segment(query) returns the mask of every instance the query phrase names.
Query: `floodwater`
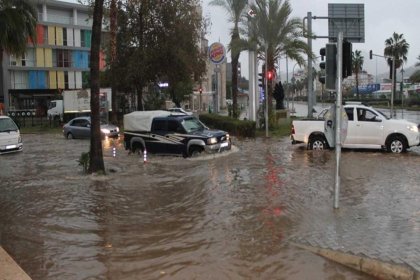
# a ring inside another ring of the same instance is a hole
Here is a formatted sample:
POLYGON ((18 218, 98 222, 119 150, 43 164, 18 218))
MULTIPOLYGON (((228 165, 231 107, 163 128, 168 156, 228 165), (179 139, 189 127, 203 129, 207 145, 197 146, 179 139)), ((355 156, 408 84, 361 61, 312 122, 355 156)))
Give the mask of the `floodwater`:
MULTIPOLYGON (((235 140, 235 150, 218 156, 204 156, 194 159, 171 157, 149 156, 145 164, 141 156, 126 153, 120 141, 104 141, 104 153, 107 175, 83 175, 77 161, 82 153, 89 150, 89 140, 66 140, 60 135, 24 135, 24 152, 0 156, 0 244, 33 279, 344 279, 367 279, 371 278, 293 246, 289 241, 303 232, 308 233, 307 221, 316 219, 313 213, 332 212, 332 200, 334 157, 333 152, 315 153, 291 145, 288 139, 267 139, 235 140), (117 150, 114 158, 112 146, 117 150)), ((407 154, 395 156, 380 152, 344 153, 343 160, 349 162, 367 158, 347 173, 344 185, 357 181, 358 187, 373 179, 359 174, 369 175, 363 165, 370 164, 383 157, 388 158, 387 172, 399 171, 399 157, 404 158, 404 167, 408 169, 410 160, 419 165, 420 150, 416 149, 407 154)), ((386 182, 380 175, 374 175, 375 179, 386 182)), ((413 174, 417 174, 417 168, 413 167, 413 174)), ((350 203, 351 199, 342 203, 350 203)))

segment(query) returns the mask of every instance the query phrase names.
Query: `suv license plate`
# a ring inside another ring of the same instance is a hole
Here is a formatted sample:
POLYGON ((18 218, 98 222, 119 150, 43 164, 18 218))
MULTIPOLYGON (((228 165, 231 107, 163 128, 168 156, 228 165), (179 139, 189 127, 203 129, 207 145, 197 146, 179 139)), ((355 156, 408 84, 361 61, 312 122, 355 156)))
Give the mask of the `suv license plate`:
POLYGON ((226 142, 222 143, 221 144, 221 148, 226 147, 228 147, 228 143, 226 142))

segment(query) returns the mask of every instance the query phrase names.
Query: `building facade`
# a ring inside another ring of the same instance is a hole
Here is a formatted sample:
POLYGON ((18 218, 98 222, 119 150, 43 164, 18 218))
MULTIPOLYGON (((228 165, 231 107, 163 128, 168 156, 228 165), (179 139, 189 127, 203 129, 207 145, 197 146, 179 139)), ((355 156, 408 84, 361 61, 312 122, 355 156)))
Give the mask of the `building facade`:
MULTIPOLYGON (((92 19, 90 15, 89 7, 79 4, 50 0, 33 0, 38 12, 38 23, 36 29, 36 42, 29 42, 26 53, 21 57, 12 56, 5 53, 2 67, 3 83, 0 94, 4 100, 6 111, 33 110, 40 116, 45 115, 50 100, 59 98, 62 90, 71 89, 79 89, 88 87, 90 70, 89 66, 92 28, 92 19)), ((100 68, 104 69, 105 63, 103 52, 101 52, 100 63, 100 68)))

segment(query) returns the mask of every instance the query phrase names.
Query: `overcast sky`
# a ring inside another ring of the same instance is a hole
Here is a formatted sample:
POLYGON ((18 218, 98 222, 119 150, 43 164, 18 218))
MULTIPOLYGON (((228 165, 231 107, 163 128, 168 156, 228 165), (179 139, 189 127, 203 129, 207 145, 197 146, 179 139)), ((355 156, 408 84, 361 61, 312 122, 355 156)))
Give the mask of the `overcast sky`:
MULTIPOLYGON (((353 43, 353 50, 361 50, 364 57, 364 70, 374 75, 383 73, 389 71, 383 58, 374 58, 369 61, 369 50, 373 50, 373 52, 382 55, 385 47, 385 40, 391 37, 393 33, 404 34, 404 37, 410 45, 405 67, 413 66, 419 60, 415 59, 420 55, 420 0, 367 0, 363 1, 341 0, 291 0, 292 16, 301 18, 306 17, 308 12, 312 12, 312 16, 328 16, 328 3, 341 3, 364 4, 365 14, 365 43, 353 43)), ((209 44, 220 40, 220 42, 227 46, 230 40, 229 32, 232 24, 227 21, 228 14, 220 7, 209 6, 210 0, 203 0, 203 16, 209 16, 212 23, 209 36, 209 44)), ((313 32, 317 35, 328 35, 328 20, 324 19, 317 19, 312 21, 313 32)), ((240 59, 242 66, 242 75, 248 77, 248 52, 243 52, 240 59)), ((327 43, 327 39, 317 39, 313 41, 313 51, 317 57, 319 54, 319 49, 327 43)), ((286 68, 285 61, 281 61, 280 72, 286 72, 286 68)), ((296 62, 289 60, 289 73, 296 62)), ((230 53, 228 56, 228 62, 230 62, 230 53)), ((284 80, 287 78, 283 77, 280 79, 284 80)), ((318 68, 319 61, 316 65, 318 68)))

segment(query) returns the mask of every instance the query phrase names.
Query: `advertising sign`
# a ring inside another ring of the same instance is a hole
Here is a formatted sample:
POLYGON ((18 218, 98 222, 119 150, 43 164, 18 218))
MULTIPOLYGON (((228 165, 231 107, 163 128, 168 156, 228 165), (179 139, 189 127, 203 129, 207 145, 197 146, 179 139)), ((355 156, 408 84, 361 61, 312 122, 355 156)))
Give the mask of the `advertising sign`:
POLYGON ((226 53, 225 48, 223 45, 223 44, 217 42, 212 44, 211 44, 209 48, 209 58, 211 62, 215 64, 219 64, 223 62, 226 56, 226 53))

